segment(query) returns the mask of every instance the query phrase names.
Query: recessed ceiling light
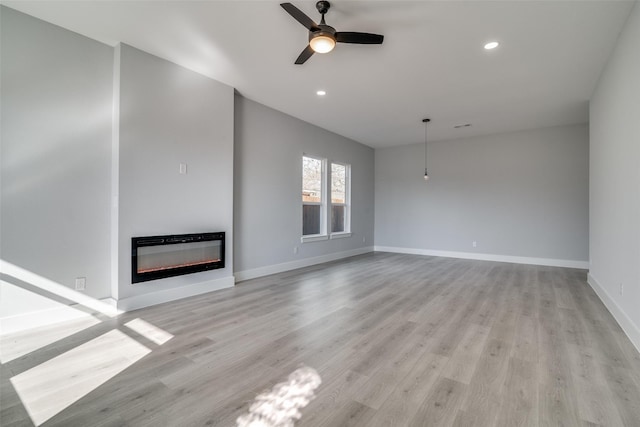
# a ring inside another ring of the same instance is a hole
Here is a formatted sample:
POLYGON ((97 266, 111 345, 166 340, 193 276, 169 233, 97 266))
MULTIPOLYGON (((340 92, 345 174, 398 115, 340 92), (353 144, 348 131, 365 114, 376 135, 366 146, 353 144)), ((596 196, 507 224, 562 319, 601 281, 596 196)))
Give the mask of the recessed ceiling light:
POLYGON ((319 90, 315 93, 319 96, 324 96, 326 95, 326 91, 322 90, 319 90))
POLYGON ((484 47, 486 50, 490 50, 494 49, 499 46, 499 43, 497 41, 493 41, 485 44, 484 47))

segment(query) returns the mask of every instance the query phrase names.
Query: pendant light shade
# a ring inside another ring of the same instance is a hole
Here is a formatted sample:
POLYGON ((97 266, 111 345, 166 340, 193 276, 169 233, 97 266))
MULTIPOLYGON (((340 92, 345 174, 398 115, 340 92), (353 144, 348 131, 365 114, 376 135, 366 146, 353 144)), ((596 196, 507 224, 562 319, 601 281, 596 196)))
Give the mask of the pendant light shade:
POLYGON ((429 118, 425 118, 421 121, 425 124, 425 147, 424 151, 425 155, 425 166, 424 175, 424 179, 426 182, 429 178, 427 170, 427 125, 430 121, 430 119, 429 118))

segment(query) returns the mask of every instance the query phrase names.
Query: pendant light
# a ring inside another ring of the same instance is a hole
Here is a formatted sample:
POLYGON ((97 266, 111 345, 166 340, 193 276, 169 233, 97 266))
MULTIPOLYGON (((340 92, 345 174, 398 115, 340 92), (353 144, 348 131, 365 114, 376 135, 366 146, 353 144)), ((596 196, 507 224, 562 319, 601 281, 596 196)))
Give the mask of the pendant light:
POLYGON ((425 166, 424 175, 424 179, 426 182, 429 178, 427 170, 427 125, 430 121, 430 119, 429 118, 425 118, 421 121, 425 124, 425 151, 424 149, 425 157, 425 166))

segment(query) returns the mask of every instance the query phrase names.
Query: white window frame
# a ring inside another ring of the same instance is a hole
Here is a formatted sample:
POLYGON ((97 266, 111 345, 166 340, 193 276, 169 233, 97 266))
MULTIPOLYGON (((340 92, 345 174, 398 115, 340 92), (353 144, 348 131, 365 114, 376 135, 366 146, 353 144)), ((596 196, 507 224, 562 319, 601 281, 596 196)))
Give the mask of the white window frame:
POLYGON ((351 237, 351 165, 346 163, 331 161, 325 158, 309 154, 303 153, 302 157, 318 160, 322 162, 321 177, 321 202, 305 202, 301 200, 301 206, 303 210, 304 205, 320 205, 320 233, 311 235, 301 235, 301 243, 304 243, 351 237), (331 222, 332 205, 331 198, 331 171, 330 167, 333 163, 345 167, 345 203, 336 204, 345 207, 345 224, 344 231, 331 233, 331 222))
MULTIPOLYGON (((330 202, 328 208, 328 218, 331 218, 332 212, 332 206, 344 206, 344 231, 338 232, 330 232, 330 238, 333 239, 349 237, 351 236, 351 166, 352 165, 340 162, 331 162, 331 166, 336 165, 344 166, 345 170, 345 203, 333 203, 330 196, 329 200, 330 202)), ((333 168, 331 167, 328 179, 329 183, 332 184, 332 172, 333 168)), ((330 195, 333 188, 330 188, 330 195)), ((333 224, 329 224, 330 228, 333 224)))
MULTIPOLYGON (((327 159, 313 155, 303 154, 303 159, 305 157, 320 161, 321 163, 321 202, 306 202, 302 201, 302 207, 304 210, 304 205, 313 205, 320 206, 320 229, 318 234, 304 235, 301 238, 301 243, 325 240, 329 239, 327 232, 327 218, 326 214, 327 208, 327 184, 326 180, 327 170, 327 159)), ((302 174, 305 172, 301 169, 302 174)), ((302 194, 301 190, 300 194, 302 194)))

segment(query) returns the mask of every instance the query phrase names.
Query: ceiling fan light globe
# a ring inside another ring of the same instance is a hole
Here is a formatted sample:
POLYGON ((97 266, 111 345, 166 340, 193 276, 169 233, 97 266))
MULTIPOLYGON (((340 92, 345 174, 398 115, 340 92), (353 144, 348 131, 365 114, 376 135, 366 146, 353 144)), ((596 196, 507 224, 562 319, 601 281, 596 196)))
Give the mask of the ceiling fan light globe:
POLYGON ((326 35, 318 35, 310 40, 310 45, 314 52, 319 53, 327 53, 331 51, 335 47, 336 43, 335 39, 332 38, 326 35))

